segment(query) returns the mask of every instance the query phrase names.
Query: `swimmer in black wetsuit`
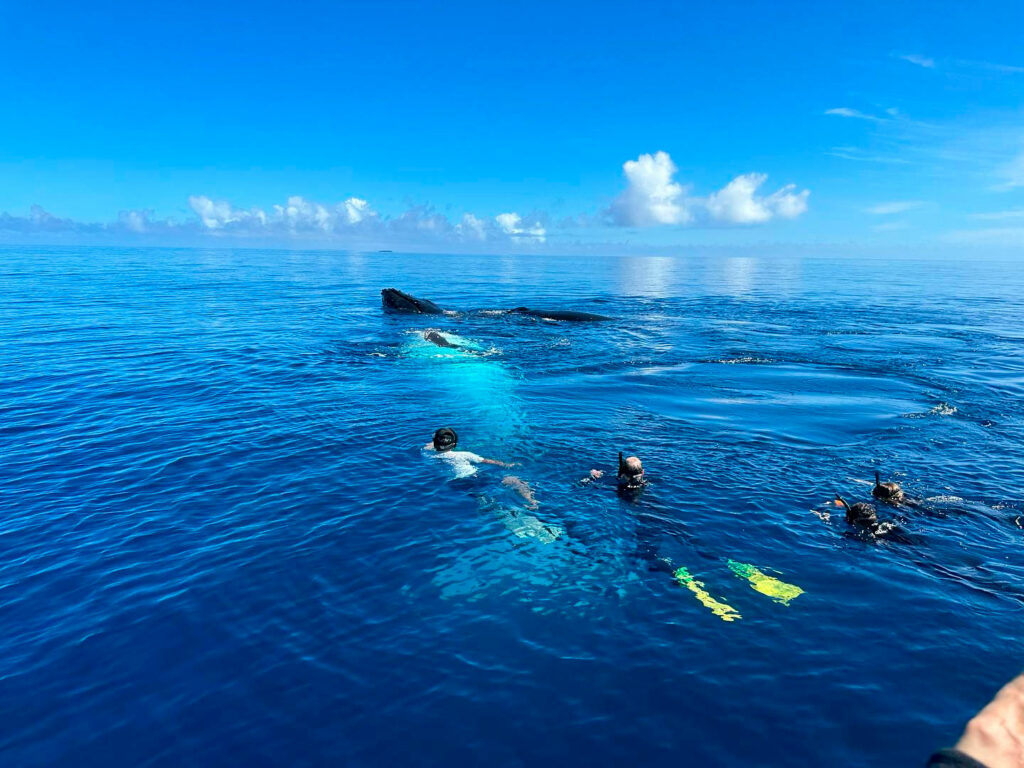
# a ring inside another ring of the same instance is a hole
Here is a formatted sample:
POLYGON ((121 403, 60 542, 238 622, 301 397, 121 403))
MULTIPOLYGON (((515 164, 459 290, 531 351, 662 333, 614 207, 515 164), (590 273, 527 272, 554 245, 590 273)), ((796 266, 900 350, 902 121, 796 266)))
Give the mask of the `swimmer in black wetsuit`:
POLYGON ((883 539, 904 543, 915 543, 913 539, 904 532, 896 522, 890 521, 880 521, 875 507, 871 504, 864 502, 857 502, 851 505, 843 498, 836 493, 834 504, 845 508, 846 522, 858 532, 870 539, 883 539))
POLYGON ((872 494, 875 498, 888 504, 897 505, 904 501, 904 493, 900 485, 894 482, 888 482, 882 483, 880 479, 880 474, 877 470, 875 473, 875 484, 872 490, 872 494))
POLYGON ((851 506, 847 501, 837 494, 835 495, 835 503, 841 506, 845 509, 846 522, 851 525, 857 527, 873 532, 878 528, 879 524, 877 512, 873 505, 863 502, 856 502, 851 506))

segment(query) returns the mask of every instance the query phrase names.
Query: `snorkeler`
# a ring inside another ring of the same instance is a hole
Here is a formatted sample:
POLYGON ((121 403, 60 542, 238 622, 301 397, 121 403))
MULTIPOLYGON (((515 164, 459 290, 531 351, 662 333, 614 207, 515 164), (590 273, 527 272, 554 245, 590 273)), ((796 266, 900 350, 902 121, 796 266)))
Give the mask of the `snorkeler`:
POLYGON ((423 446, 424 451, 433 452, 435 458, 443 460, 450 464, 457 479, 465 478, 476 474, 477 470, 475 465, 480 463, 494 465, 509 468, 515 466, 513 464, 483 457, 468 451, 457 451, 458 435, 453 429, 446 427, 437 430, 434 434, 431 442, 423 446))
POLYGON ((875 498, 888 504, 897 505, 904 501, 904 493, 900 485, 894 482, 881 482, 880 478, 880 474, 877 470, 875 473, 875 484, 872 490, 872 494, 875 498))
MULTIPOLYGON (((641 490, 646 484, 645 472, 641 460, 635 456, 624 458, 623 453, 619 451, 618 458, 618 470, 616 480, 617 492, 633 493, 641 490)), ((581 481, 585 483, 590 483, 602 479, 605 474, 603 470, 591 469, 589 475, 581 481)))
POLYGON ((850 525, 868 530, 874 532, 877 528, 879 524, 877 512, 873 505, 863 502, 857 502, 851 505, 843 498, 836 493, 835 499, 835 503, 845 509, 846 522, 850 525))
POLYGON ((872 539, 883 539, 910 544, 916 543, 914 538, 905 532, 898 523, 891 520, 880 521, 875 506, 865 502, 857 502, 851 505, 837 493, 833 503, 844 508, 846 522, 858 532, 872 539))

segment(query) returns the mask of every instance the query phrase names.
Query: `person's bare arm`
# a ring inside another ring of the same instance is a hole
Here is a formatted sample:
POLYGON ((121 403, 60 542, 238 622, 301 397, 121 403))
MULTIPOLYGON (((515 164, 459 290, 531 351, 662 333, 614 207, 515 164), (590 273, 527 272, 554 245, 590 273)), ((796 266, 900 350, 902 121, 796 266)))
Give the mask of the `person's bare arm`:
POLYGON ((514 463, 508 463, 497 460, 486 458, 481 457, 480 462, 484 463, 498 466, 506 468, 511 468, 517 465, 514 463))
POLYGON ((988 768, 1024 768, 1024 673, 1003 687, 989 704, 970 720, 955 748, 988 768))

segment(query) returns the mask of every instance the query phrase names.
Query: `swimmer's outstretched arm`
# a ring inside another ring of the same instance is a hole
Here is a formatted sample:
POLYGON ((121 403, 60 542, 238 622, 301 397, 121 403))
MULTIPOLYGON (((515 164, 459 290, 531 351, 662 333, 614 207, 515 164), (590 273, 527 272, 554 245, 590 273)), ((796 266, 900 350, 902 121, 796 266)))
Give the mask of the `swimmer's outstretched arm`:
POLYGON ((928 764, 932 768, 1024 768, 1024 675, 1020 675, 1000 690, 992 701, 969 721, 954 750, 944 750, 932 756, 928 764))
POLYGON ((506 468, 511 468, 517 465, 514 463, 510 463, 504 462, 497 460, 480 457, 480 462, 484 463, 498 466, 506 468))

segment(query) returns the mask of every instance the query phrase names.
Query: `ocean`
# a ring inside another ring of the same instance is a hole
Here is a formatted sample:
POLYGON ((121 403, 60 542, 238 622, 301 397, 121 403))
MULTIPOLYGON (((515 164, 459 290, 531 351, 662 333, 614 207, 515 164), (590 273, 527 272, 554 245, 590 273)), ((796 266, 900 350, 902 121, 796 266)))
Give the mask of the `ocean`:
POLYGON ((1024 614, 1024 264, 1019 262, 722 255, 569 257, 32 246, 0 248, 0 762, 5 766, 547 766, 922 765, 930 751, 953 742, 967 718, 1023 666, 1020 645, 1024 614), (877 509, 901 535, 875 538, 852 531, 831 499, 869 500, 875 471, 901 483, 914 504, 877 509), (517 466, 478 465, 467 477, 422 450, 437 427, 456 429, 460 448, 517 466), (393 286, 458 312, 440 316, 385 314, 379 294, 393 286), (619 496, 612 481, 620 451, 642 458, 650 483, 637 495, 619 496), (610 316, 604 323, 563 323, 491 311, 519 306, 581 310, 610 316), (538 503, 532 510, 503 479, 512 474, 531 487, 538 503), (459 341, 456 349, 435 347, 422 337, 431 328, 459 341), (582 482, 592 468, 606 470, 601 482, 582 482))

